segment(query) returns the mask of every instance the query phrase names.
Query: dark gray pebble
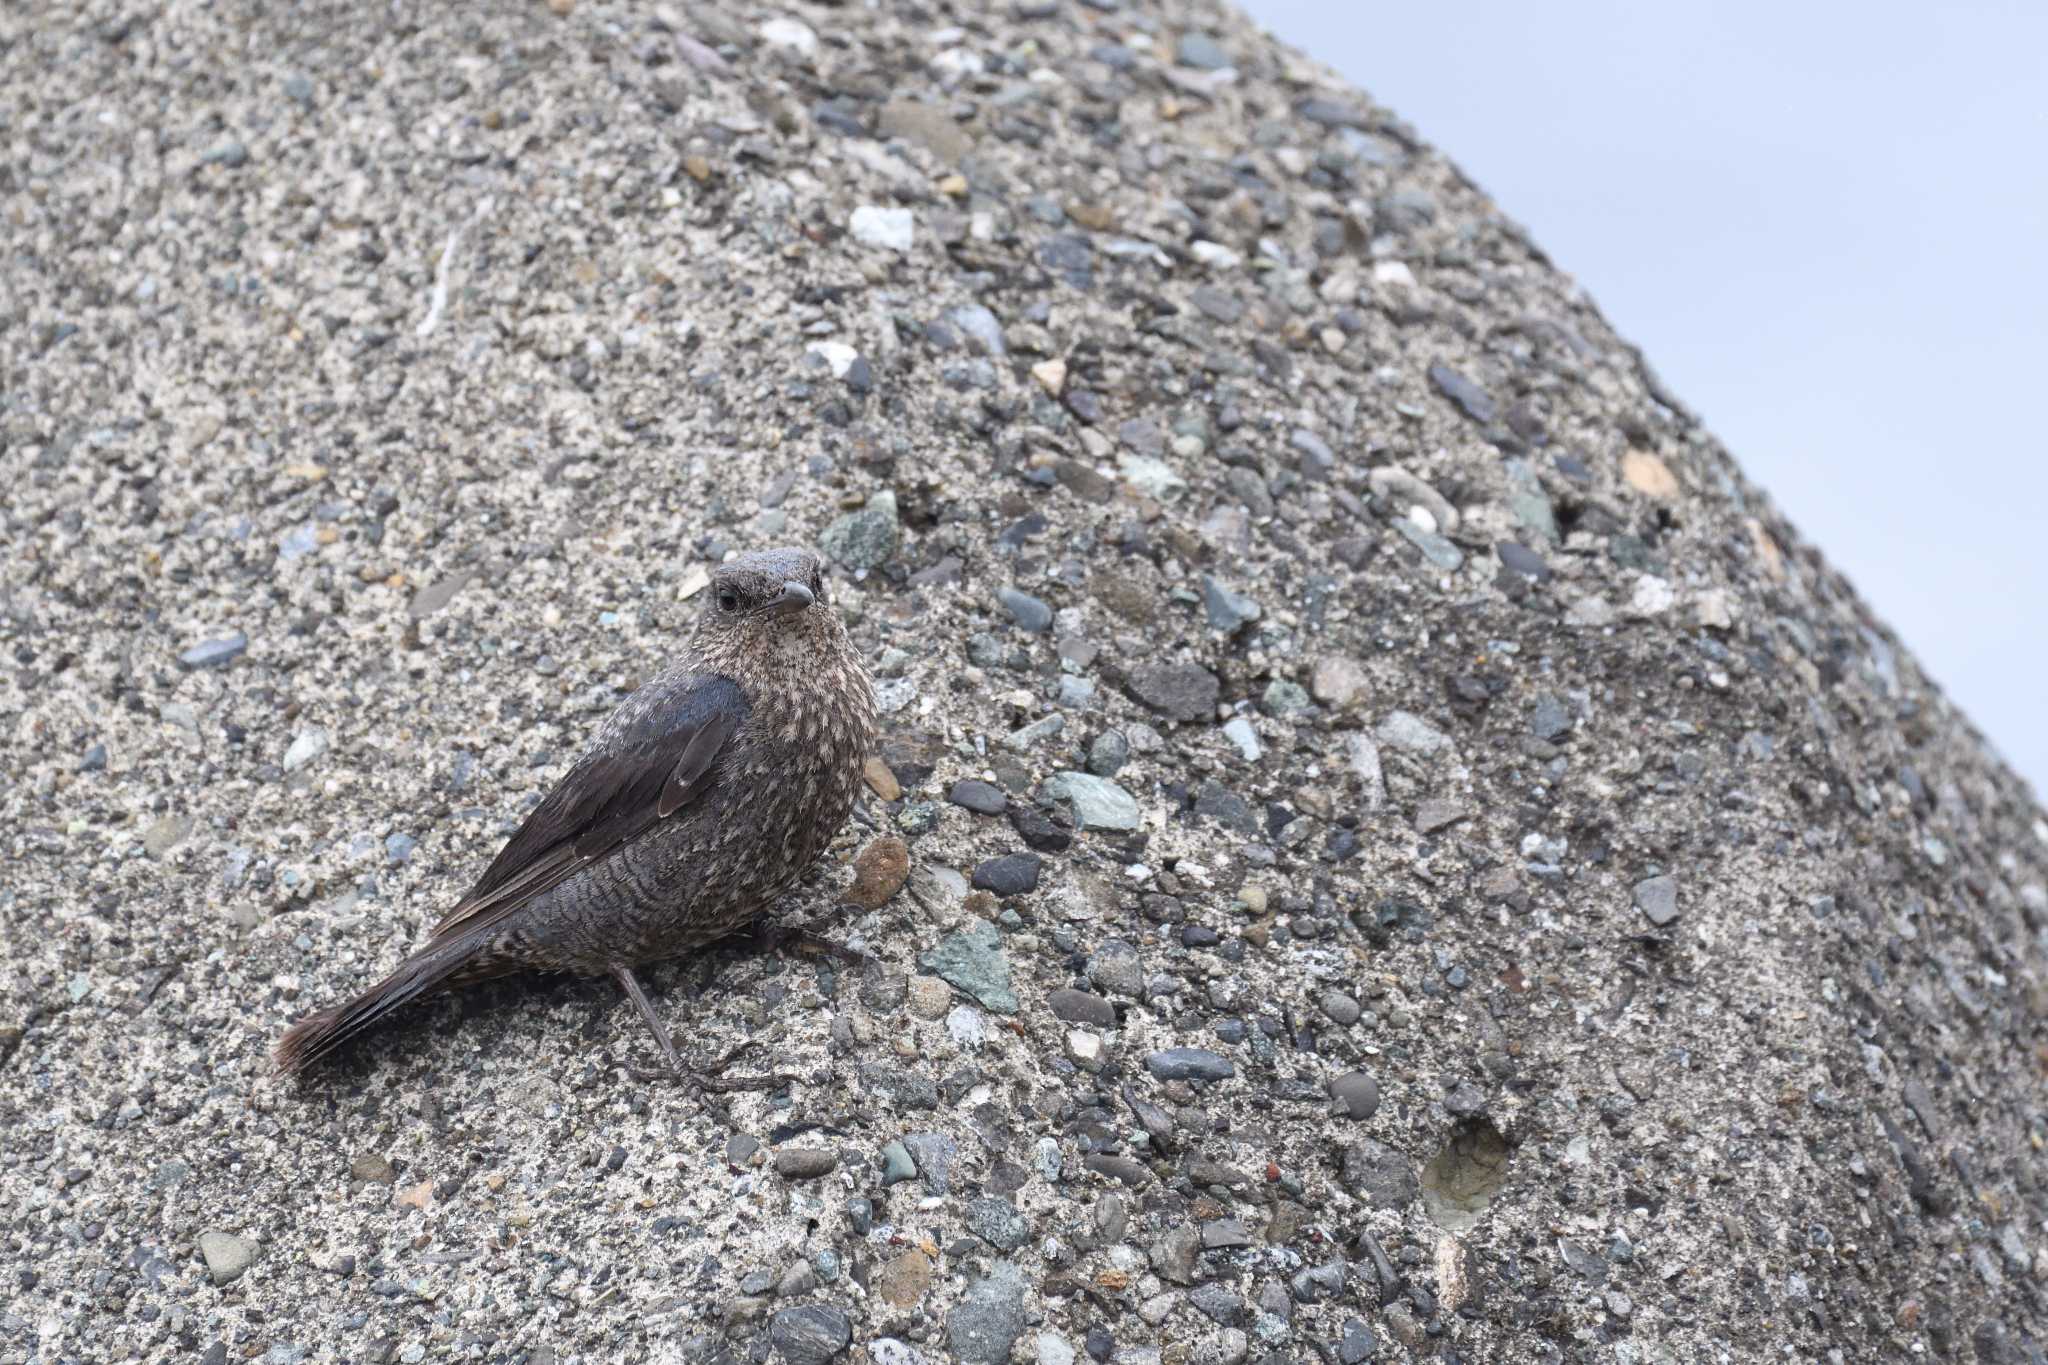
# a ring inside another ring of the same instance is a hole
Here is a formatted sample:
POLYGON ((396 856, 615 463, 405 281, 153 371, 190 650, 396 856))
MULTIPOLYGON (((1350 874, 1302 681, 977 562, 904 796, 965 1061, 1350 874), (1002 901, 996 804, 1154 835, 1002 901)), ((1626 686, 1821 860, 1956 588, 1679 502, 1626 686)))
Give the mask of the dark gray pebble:
POLYGON ((782 1310, 771 1319, 769 1330, 770 1341, 779 1354, 793 1365, 824 1365, 845 1351, 851 1343, 851 1323, 846 1313, 835 1307, 813 1304, 782 1310))
POLYGON ((1219 1081, 1235 1076, 1235 1067, 1229 1059, 1205 1049, 1178 1047, 1152 1053, 1146 1059, 1146 1067, 1160 1080, 1190 1080, 1219 1081))
POLYGON ((1016 853, 987 860, 976 867, 972 876, 972 886, 1005 897, 1027 893, 1035 889, 1038 884, 1042 860, 1033 853, 1016 853))
POLYGON ((956 782, 948 793, 949 802, 979 814, 998 815, 1003 813, 1008 803, 1007 795, 998 788, 986 782, 970 779, 956 782))
POLYGON ((1364 1071, 1355 1071, 1333 1079, 1328 1086, 1329 1093, 1338 1106, 1340 1115, 1362 1121, 1372 1116, 1379 1104, 1379 1088, 1375 1079, 1364 1071))
POLYGON ((998 600, 1021 629, 1031 633, 1042 633, 1050 628, 1053 618, 1052 608, 1043 600, 1012 587, 1003 587, 997 591, 998 600))
POLYGON ((1117 1022, 1115 1010, 1110 1001, 1092 993, 1073 988, 1062 988, 1052 992, 1048 998, 1048 1004, 1055 1016, 1066 1022, 1100 1028, 1114 1028, 1117 1022))

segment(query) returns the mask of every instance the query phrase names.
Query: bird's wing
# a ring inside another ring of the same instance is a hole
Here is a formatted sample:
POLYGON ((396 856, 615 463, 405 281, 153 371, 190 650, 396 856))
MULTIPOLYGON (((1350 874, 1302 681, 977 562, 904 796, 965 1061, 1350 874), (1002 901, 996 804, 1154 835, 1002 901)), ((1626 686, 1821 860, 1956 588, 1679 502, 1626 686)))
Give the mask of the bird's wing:
POLYGON ((663 686, 667 695, 635 708, 632 720, 580 760, 532 811, 467 896, 434 927, 434 939, 506 913, 561 882, 573 871, 684 809, 716 783, 716 759, 745 717, 747 706, 738 685, 728 678, 711 674, 686 674, 663 686))

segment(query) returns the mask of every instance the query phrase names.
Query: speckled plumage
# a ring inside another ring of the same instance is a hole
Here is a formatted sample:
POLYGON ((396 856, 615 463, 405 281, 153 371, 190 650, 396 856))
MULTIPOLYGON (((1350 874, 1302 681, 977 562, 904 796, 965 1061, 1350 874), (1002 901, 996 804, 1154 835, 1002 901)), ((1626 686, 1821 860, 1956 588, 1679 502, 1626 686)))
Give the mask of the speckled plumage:
POLYGON ((802 549, 741 555, 717 571, 686 655, 636 692, 602 724, 584 754, 527 818, 474 888, 437 926, 428 943, 363 995, 294 1024, 276 1049, 280 1069, 297 1070, 412 1000, 455 986, 529 970, 614 975, 638 1005, 673 1063, 675 1051, 630 974, 633 967, 694 949, 738 930, 763 913, 816 860, 852 810, 877 730, 872 683, 825 596, 820 558, 802 549))

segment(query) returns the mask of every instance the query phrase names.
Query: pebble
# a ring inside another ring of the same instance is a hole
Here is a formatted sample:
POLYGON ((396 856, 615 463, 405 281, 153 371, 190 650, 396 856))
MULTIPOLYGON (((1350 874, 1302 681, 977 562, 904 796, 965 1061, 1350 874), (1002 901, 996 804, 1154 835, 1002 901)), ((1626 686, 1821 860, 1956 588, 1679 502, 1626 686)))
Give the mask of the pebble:
POLYGON ((1368 474, 1368 485, 1376 496, 1386 501, 1397 510, 1421 509, 1428 514, 1429 528, 1448 534, 1458 529, 1460 518, 1452 504, 1430 484, 1408 470, 1390 465, 1374 468, 1368 474))
POLYGON ((1380 743, 1393 749, 1427 755, 1436 753, 1452 747, 1451 740, 1419 717, 1405 710, 1396 710, 1388 714, 1380 723, 1375 732, 1380 743))
POLYGON ((1532 709, 1529 725, 1530 732, 1535 738, 1549 742, 1555 742, 1571 731, 1575 723, 1575 718, 1569 706, 1553 694, 1539 693, 1532 709))
POLYGON ((1624 480, 1635 490, 1657 500, 1671 500, 1679 494, 1679 483, 1668 466, 1654 454, 1631 448, 1624 453, 1621 462, 1621 470, 1624 480))
POLYGON ((1336 709, 1346 709, 1363 700, 1368 690, 1368 679, 1363 665, 1356 660, 1345 656, 1324 656, 1316 660, 1312 668, 1309 691, 1316 701, 1336 709))
POLYGON ((821 358, 835 378, 845 379, 860 356, 855 348, 842 341, 813 341, 806 346, 807 352, 821 358))
POLYGON ((1048 778, 1040 787, 1041 799, 1071 807, 1077 827, 1083 830, 1122 832, 1136 830, 1141 824, 1141 811, 1135 798, 1123 788, 1107 778, 1077 771, 1061 771, 1048 778))
POLYGON ((1398 1211, 1405 1208, 1419 1196, 1420 1187, 1414 1163, 1403 1153, 1377 1140, 1366 1138, 1346 1148, 1341 1157, 1340 1176, 1345 1189, 1374 1209, 1398 1211))
POLYGON ((866 784, 881 801, 894 802, 902 796, 902 788, 893 771, 879 755, 870 755, 863 768, 863 777, 866 784))
POLYGON ((1064 730, 1065 718, 1055 713, 1018 729, 1005 736, 1001 742, 1007 748, 1020 752, 1032 748, 1040 742, 1058 736, 1064 730))
POLYGON ((1134 997, 1142 995, 1145 981, 1144 965, 1136 948, 1126 940, 1112 938, 1103 942, 1090 957, 1084 973, 1091 984, 1103 991, 1134 997))
POLYGON ((973 779, 967 779, 955 783, 949 791, 948 798, 952 803, 979 814, 1001 815, 1008 804, 1007 796, 998 788, 989 783, 973 779))
POLYGON ((777 16, 762 23, 757 31, 763 42, 772 47, 787 49, 803 56, 814 54, 818 44, 817 34, 810 26, 798 20, 784 16, 777 16))
POLYGON ((1515 459, 1507 461, 1505 466, 1509 481, 1508 502, 1510 511, 1525 529, 1556 545, 1560 538, 1554 511, 1534 469, 1527 461, 1515 459))
POLYGON ((933 1273, 932 1261, 924 1252, 916 1248, 910 1248, 886 1262, 877 1274, 876 1289, 882 1300, 894 1307, 907 1311, 916 1307, 928 1291, 933 1273))
POLYGON ((1197 664, 1149 664, 1133 669, 1128 676, 1128 686, 1138 701, 1172 719, 1187 722, 1212 720, 1220 694, 1220 682, 1212 672, 1197 664))
POLYGON ((1391 523, 1394 529, 1418 549, 1429 563, 1447 573, 1455 573, 1463 566, 1464 553, 1443 536, 1418 524, 1410 518, 1400 516, 1391 523))
POLYGON ((943 978, 927 975, 917 975, 909 978, 905 994, 908 1006, 915 1016, 929 1020, 937 1020, 945 1016, 951 1007, 953 998, 951 988, 943 978))
POLYGON ((1170 503, 1178 500, 1187 490, 1187 483, 1174 467, 1159 459, 1122 451, 1118 456, 1118 468, 1124 480, 1140 493, 1159 502, 1170 503))
POLYGON ((325 752, 329 746, 329 738, 326 731, 319 727, 309 727, 296 735, 283 757, 282 766, 285 772, 294 772, 304 767, 325 752))
POLYGON ((842 895, 847 902, 863 910, 877 910, 896 895, 908 879, 910 868, 909 848, 903 840, 894 836, 879 836, 865 844, 854 859, 854 881, 842 895))
POLYGON ((1332 990, 1324 993, 1319 1002, 1319 1007, 1326 1016, 1339 1025, 1347 1027, 1357 1023, 1362 1016, 1362 1010, 1358 1001, 1351 996, 1340 991, 1332 990))
POLYGON ((1031 1220, 1006 1199, 990 1196, 969 1201, 965 1211, 965 1222, 969 1231, 1001 1252, 1014 1252, 1030 1238, 1031 1220))
POLYGON ((1120 770, 1130 757, 1130 743, 1120 731, 1110 730, 1098 735, 1090 745, 1086 765, 1089 772, 1099 777, 1110 777, 1120 770))
POLYGON ((1201 593, 1207 621, 1211 628, 1227 634, 1233 634, 1247 624, 1260 618, 1263 609, 1255 599, 1233 592, 1212 575, 1204 574, 1201 579, 1201 593))
POLYGON ((1204 1250, 1231 1250, 1251 1246, 1251 1237, 1240 1221, 1236 1219, 1217 1219, 1203 1224, 1201 1230, 1201 1242, 1204 1250))
POLYGON ((1337 1352, 1340 1365, 1363 1365, 1373 1357, 1378 1349, 1378 1341, 1370 1326, 1361 1319, 1355 1317, 1346 1319, 1342 1326, 1337 1352))
POLYGON ((851 1345, 852 1333, 850 1318, 843 1310, 827 1305, 810 1304, 778 1311, 770 1320, 769 1339, 781 1357, 792 1365, 824 1365, 844 1352, 851 1345))
POLYGON ((1308 691, 1295 682, 1283 679, 1276 679, 1267 686, 1262 697, 1262 704, 1269 714, 1280 717, 1296 714, 1312 709, 1313 703, 1308 691))
POLYGON ((908 209, 864 205, 855 209, 849 222, 849 229, 854 239, 870 247, 908 253, 913 249, 915 232, 914 214, 908 209))
POLYGON ((1699 593, 1695 601, 1695 613, 1699 624, 1710 629, 1724 631, 1732 629, 1736 619, 1734 601, 1730 593, 1723 589, 1711 589, 1699 593))
POLYGON ((249 643, 246 635, 238 631, 228 636, 206 640, 187 649, 178 656, 180 664, 188 668, 203 668, 224 666, 245 653, 249 643))
POLYGON ((1048 996, 1047 1003, 1057 1018, 1069 1023, 1107 1029, 1117 1027, 1117 1017, 1113 1004, 1100 996, 1074 988, 1068 987, 1055 990, 1048 996))
POLYGON ((1235 1066, 1229 1059, 1208 1050, 1186 1047, 1178 1047, 1154 1052, 1147 1056, 1145 1063, 1148 1070, 1159 1080, 1189 1080, 1220 1081, 1235 1076, 1235 1066))
POLYGON ((958 1155, 958 1145, 952 1137, 936 1133, 907 1134, 902 1141, 915 1161, 919 1177, 930 1194, 945 1195, 951 1191, 951 1171, 958 1155))
POLYGON ((1154 1177, 1150 1169, 1141 1163, 1130 1158, 1101 1153, 1094 1153, 1085 1158, 1084 1165, 1090 1171, 1108 1177, 1132 1188, 1140 1188, 1152 1182, 1154 1177))
POLYGON ((972 888, 989 891, 1001 898, 1025 894, 1037 888, 1043 860, 1031 853, 1014 853, 986 860, 975 868, 971 880, 972 888))
POLYGON ((838 1155, 830 1150, 818 1148, 784 1148, 777 1151, 775 1158, 775 1169, 784 1179, 799 1180, 816 1179, 833 1171, 838 1166, 838 1155))
POLYGON ((1418 833, 1427 835, 1436 833, 1467 818, 1467 813, 1455 801, 1434 798, 1425 800, 1418 805, 1413 825, 1418 833))
POLYGON ((1190 1305, 1221 1326, 1232 1327, 1242 1321, 1245 1309, 1243 1296, 1220 1282, 1197 1286, 1187 1295, 1190 1305))
POLYGON ((971 1284, 946 1319, 946 1342, 953 1358, 967 1365, 1007 1365, 1014 1344, 1027 1325, 1024 1298, 1027 1287, 1021 1271, 1006 1263, 999 1263, 987 1276, 971 1284))
POLYGON ((975 304, 951 309, 946 316, 949 321, 976 344, 987 356, 1000 358, 1006 354, 1004 332, 994 313, 983 305, 975 304))
POLYGON ((1674 876, 1660 875, 1636 883, 1633 889, 1633 903, 1656 928, 1666 928, 1679 918, 1678 885, 1674 876))
MULTIPOLYGON (((1011 985, 1011 968, 1001 948, 999 932, 993 924, 979 919, 967 928, 951 934, 935 948, 920 956, 920 965, 996 1013, 1009 1014, 1017 1012, 1018 1002, 1011 985)), ((982 869, 976 869, 975 886, 983 886, 982 869)), ((1035 886, 1037 859, 1033 858, 1032 882, 1035 886)), ((1031 855, 1010 855, 1013 860, 1031 855)))
POLYGON ((1335 453, 1323 439, 1312 431, 1297 428, 1290 434, 1289 445, 1301 456, 1300 465, 1303 476, 1319 482, 1326 481, 1336 472, 1337 460, 1335 453))
POLYGON ((1379 1087, 1376 1080, 1366 1072, 1354 1071, 1333 1079, 1328 1084, 1329 1094, 1336 1104, 1338 1115, 1356 1120, 1370 1118, 1379 1105, 1379 1087))
POLYGON ((1222 727, 1223 735, 1238 749, 1245 762, 1256 762, 1262 757, 1264 750, 1255 727, 1248 717, 1240 715, 1233 718, 1222 727))
POLYGON ((1009 806, 1007 812, 1012 827, 1029 848, 1043 852, 1060 852, 1072 845, 1073 835, 1070 825, 1056 823, 1046 812, 1031 804, 1019 802, 1009 806))
POLYGON ((351 1161, 350 1177, 353 1182, 366 1183, 392 1184, 395 1179, 395 1169, 390 1160, 382 1155, 373 1153, 358 1156, 351 1161))
POLYGON ((1230 57, 1214 38, 1204 33, 1190 31, 1182 33, 1176 45, 1176 60, 1180 65, 1200 70, 1210 71, 1228 69, 1232 64, 1230 57))
POLYGON ((887 1143, 882 1150, 883 1166, 882 1183, 885 1187, 913 1179, 917 1174, 916 1163, 902 1141, 897 1140, 887 1143))
POLYGON ((1627 613, 1638 618, 1648 618, 1661 615, 1672 607, 1676 599, 1674 589, 1663 579, 1653 574, 1645 573, 1638 577, 1633 587, 1627 613))
POLYGON ((1497 414, 1497 404, 1485 389, 1458 371, 1439 362, 1428 367, 1428 379, 1444 396, 1452 401, 1473 421, 1482 425, 1491 424, 1497 414))
POLYGON ((1501 542, 1496 545, 1496 554, 1504 568, 1534 582, 1549 580, 1552 571, 1541 556, 1516 542, 1501 542))
POLYGON ((836 562, 852 571, 877 570, 897 553, 900 535, 896 500, 892 491, 884 490, 871 497, 864 506, 838 518, 820 534, 818 543, 821 550, 836 562))
POLYGON ((206 1231, 199 1235, 198 1246, 215 1286, 225 1286, 241 1278, 259 1256, 260 1248, 255 1242, 232 1234, 216 1231, 206 1231))
POLYGON ((980 1012, 967 1005, 959 1005, 950 1010, 946 1016, 946 1026, 948 1035, 955 1045, 969 1051, 977 1050, 986 1042, 987 1034, 986 1022, 980 1012))
POLYGON ((1019 627, 1029 633, 1043 633, 1049 629, 1053 620, 1053 609, 1042 600, 1012 587, 1002 587, 997 594, 998 600, 1019 627))
MULTIPOLYGON (((448 605, 472 580, 469 573, 456 573, 421 588, 413 597, 408 607, 408 615, 414 619, 423 619, 436 613, 448 605)), ((708 585, 708 573, 703 581, 708 585)))

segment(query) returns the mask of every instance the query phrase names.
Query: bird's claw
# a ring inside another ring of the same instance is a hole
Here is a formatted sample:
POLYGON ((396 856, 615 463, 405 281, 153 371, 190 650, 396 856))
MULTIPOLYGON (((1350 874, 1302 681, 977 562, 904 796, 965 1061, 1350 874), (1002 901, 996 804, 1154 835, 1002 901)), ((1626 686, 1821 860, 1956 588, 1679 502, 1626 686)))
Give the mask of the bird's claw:
POLYGON ((786 1072, 757 1076, 729 1076, 710 1071, 677 1070, 666 1067, 649 1069, 625 1063, 623 1068, 627 1074, 642 1082, 653 1083, 679 1081, 699 1093, 768 1092, 796 1082, 799 1078, 786 1072))

